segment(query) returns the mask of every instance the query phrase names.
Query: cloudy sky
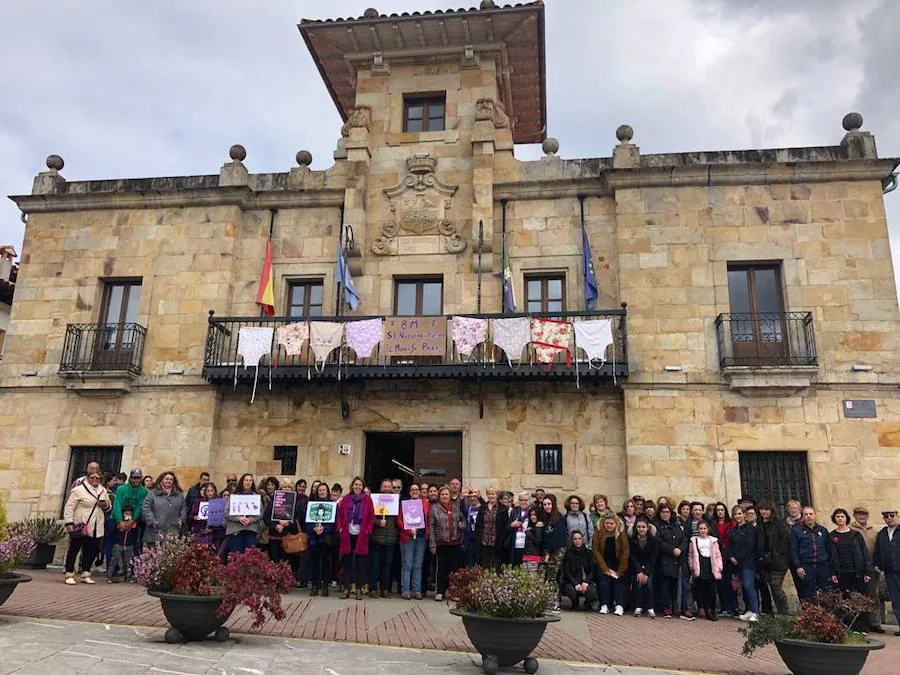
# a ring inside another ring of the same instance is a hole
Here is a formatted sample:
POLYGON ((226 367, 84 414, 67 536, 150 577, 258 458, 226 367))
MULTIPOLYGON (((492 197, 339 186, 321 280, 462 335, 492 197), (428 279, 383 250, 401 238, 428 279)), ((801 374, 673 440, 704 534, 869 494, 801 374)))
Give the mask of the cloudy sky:
MULTIPOLYGON (((296 29, 298 19, 359 16, 370 3, 383 12, 455 7, 462 1, 311 0, 156 0, 152 2, 45 0, 41 2, 2 2, 0 17, 0 194, 26 194, 49 153, 61 154, 67 163, 63 173, 69 180, 217 173, 232 143, 244 144, 251 172, 287 171, 298 149, 311 150, 316 170, 329 167, 341 120, 296 29)), ((893 30, 900 24, 900 1, 889 0, 546 0, 549 133, 560 140, 562 157, 609 156, 617 124, 628 121, 635 129, 635 141, 644 153, 839 144, 842 116, 852 109, 862 113, 882 156, 900 156, 900 53, 893 30)), ((0 242, 20 246, 24 227, 12 201, 0 203, 0 242)), ((900 192, 886 198, 897 270, 900 266, 900 192)), ((520 146, 516 155, 524 159, 541 156, 537 146, 520 146)))

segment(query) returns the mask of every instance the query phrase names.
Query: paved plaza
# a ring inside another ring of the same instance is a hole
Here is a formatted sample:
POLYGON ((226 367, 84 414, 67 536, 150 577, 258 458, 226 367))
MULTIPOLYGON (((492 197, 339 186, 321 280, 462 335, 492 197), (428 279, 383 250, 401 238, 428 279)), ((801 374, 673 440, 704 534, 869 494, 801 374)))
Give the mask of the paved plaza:
MULTIPOLYGON (((300 663, 314 666, 310 672, 334 674, 392 672, 401 675, 412 671, 402 663, 448 672, 479 673, 480 658, 473 652, 460 620, 448 613, 446 604, 432 601, 409 602, 400 599, 353 601, 308 596, 306 592, 296 591, 284 597, 287 618, 253 631, 248 615, 238 611, 227 624, 237 638, 223 645, 210 641, 182 646, 164 645, 160 628, 166 625, 158 600, 148 597, 142 587, 130 584, 101 584, 66 586, 58 569, 33 572, 34 581, 20 586, 0 609, 0 649, 4 650, 0 673, 96 673, 99 659, 129 661, 145 668, 128 672, 225 673, 285 672, 300 663), (86 622, 59 627, 58 621, 86 622)), ((742 641, 736 620, 691 622, 564 612, 560 623, 550 626, 535 654, 541 661, 541 673, 607 672, 645 673, 649 670, 781 675, 787 672, 774 649, 768 648, 749 659, 739 655, 742 641)), ((900 675, 900 637, 884 636, 888 648, 871 654, 863 675, 900 675)))

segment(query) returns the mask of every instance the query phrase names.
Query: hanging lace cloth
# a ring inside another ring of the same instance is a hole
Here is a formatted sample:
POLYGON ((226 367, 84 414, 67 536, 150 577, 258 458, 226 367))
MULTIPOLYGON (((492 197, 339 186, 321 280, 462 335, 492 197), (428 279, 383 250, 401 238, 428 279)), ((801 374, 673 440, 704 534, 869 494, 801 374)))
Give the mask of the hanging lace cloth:
POLYGON ((579 361, 577 357, 577 350, 583 350, 587 358, 588 369, 601 369, 606 361, 606 352, 608 347, 612 346, 613 380, 616 384, 615 365, 615 351, 611 319, 576 321, 574 325, 576 360, 576 382, 579 387, 579 361))
POLYGON ((288 358, 302 355, 304 344, 309 338, 309 324, 305 321, 301 321, 280 326, 276 329, 275 336, 275 364, 277 368, 280 350, 279 347, 284 349, 285 354, 288 358))
POLYGON ((310 346, 314 354, 316 372, 323 372, 328 357, 333 350, 340 347, 343 335, 343 323, 336 322, 310 321, 310 346))
POLYGON ((573 326, 572 322, 549 319, 531 318, 531 343, 534 349, 536 361, 547 365, 546 372, 551 371, 555 360, 561 351, 565 351, 567 368, 572 368, 572 348, 573 326))
POLYGON ((515 362, 519 362, 522 352, 531 340, 531 331, 528 317, 518 317, 516 318, 497 318, 492 320, 493 341, 496 346, 503 350, 510 366, 515 362))
POLYGON ((458 353, 463 360, 468 360, 477 346, 487 341, 488 327, 488 320, 481 318, 454 316, 451 320, 451 334, 458 353))
POLYGON ((358 358, 370 358, 375 347, 381 342, 383 333, 383 320, 378 318, 346 322, 345 327, 346 343, 355 353, 358 358))
MULTIPOLYGON (((251 403, 254 403, 259 369, 259 364, 263 357, 267 355, 271 356, 274 331, 273 327, 240 327, 238 337, 237 355, 242 358, 244 370, 251 365, 255 369, 253 386, 251 398, 251 403)), ((236 389, 237 383, 238 366, 235 362, 235 370, 234 385, 236 389)), ((271 365, 270 363, 269 376, 269 388, 271 391, 271 365)))

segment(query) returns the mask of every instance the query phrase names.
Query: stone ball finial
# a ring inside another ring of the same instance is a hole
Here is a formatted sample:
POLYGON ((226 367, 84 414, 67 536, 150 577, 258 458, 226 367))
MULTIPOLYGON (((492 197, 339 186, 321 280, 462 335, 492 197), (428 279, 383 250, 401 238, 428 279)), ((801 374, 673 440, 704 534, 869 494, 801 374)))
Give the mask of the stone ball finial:
POLYGON ((243 146, 239 144, 235 144, 230 147, 229 151, 229 155, 232 160, 237 161, 243 161, 246 157, 246 150, 243 146))
POLYGON ((857 131, 863 126, 863 118, 861 114, 857 112, 850 112, 843 117, 842 124, 844 130, 848 132, 857 131))
POLYGON ((483 10, 495 9, 496 7, 494 0, 481 0, 480 9, 483 10))
POLYGON ((634 133, 633 128, 629 125, 623 124, 617 127, 615 134, 617 139, 620 143, 628 143, 633 139, 634 133))
POLYGON ((52 154, 47 157, 46 162, 47 169, 59 171, 63 169, 64 165, 64 161, 62 157, 56 154, 52 154))
POLYGON ((379 17, 379 13, 377 9, 369 7, 363 12, 363 17, 367 19, 375 19, 379 17))
POLYGON ((298 165, 306 167, 310 166, 313 158, 310 152, 306 150, 301 150, 296 153, 295 159, 298 165))
POLYGON ((542 148, 545 154, 549 156, 553 156, 558 152, 559 148, 559 142, 556 138, 550 137, 546 137, 542 143, 542 148))

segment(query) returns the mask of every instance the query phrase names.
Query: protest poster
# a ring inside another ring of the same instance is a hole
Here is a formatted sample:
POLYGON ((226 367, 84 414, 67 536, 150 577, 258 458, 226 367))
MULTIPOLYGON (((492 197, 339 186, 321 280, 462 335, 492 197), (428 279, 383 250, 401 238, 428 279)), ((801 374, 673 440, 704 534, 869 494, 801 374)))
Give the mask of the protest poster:
POLYGON ((399 516, 400 499, 400 495, 391 493, 373 493, 371 496, 376 517, 395 516, 399 516))
POLYGON ((294 513, 296 502, 296 493, 292 491, 276 490, 273 496, 272 520, 279 520, 292 521, 294 517, 294 513))
POLYGON ((257 494, 232 494, 229 499, 229 516, 249 516, 247 517, 261 516, 261 497, 257 494))
POLYGON ((417 499, 405 500, 401 502, 401 508, 403 519, 404 529, 413 530, 423 529, 425 526, 424 513, 421 500, 417 499))
POLYGON ((225 498, 217 498, 210 500, 207 504, 207 523, 208 527, 223 527, 225 524, 225 498))
POLYGON ((195 520, 208 520, 208 511, 209 501, 199 502, 198 513, 195 520))
POLYGON ((329 501, 309 501, 307 507, 306 518, 306 522, 334 523, 336 519, 336 503, 329 501))

